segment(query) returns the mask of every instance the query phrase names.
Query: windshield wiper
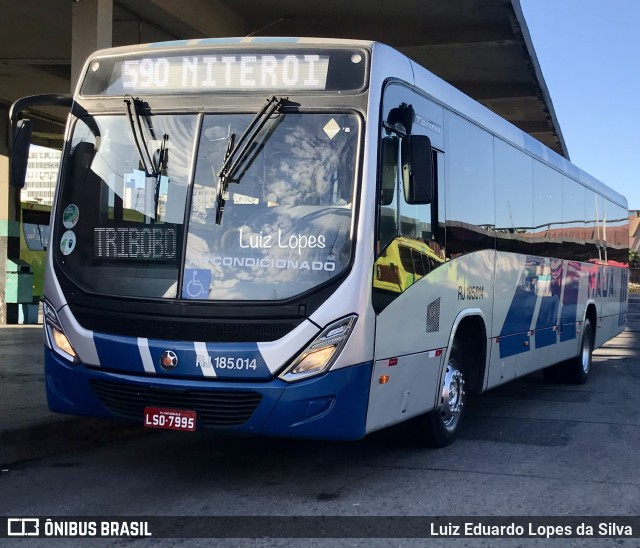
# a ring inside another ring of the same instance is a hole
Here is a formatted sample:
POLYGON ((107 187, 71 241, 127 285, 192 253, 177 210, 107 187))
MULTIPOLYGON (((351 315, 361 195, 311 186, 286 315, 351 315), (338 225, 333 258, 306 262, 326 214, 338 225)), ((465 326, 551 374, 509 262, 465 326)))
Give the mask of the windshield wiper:
POLYGON ((154 209, 156 220, 159 215, 159 200, 163 173, 166 173, 168 162, 168 152, 167 145, 169 138, 169 134, 164 134, 162 139, 157 158, 157 163, 154 167, 156 171, 155 178, 154 201, 154 209))
POLYGON ((272 96, 267 100, 265 104, 258 112, 236 143, 235 138, 235 133, 231 133, 224 159, 223 164, 218 174, 218 185, 215 220, 216 224, 220 224, 222 219, 229 184, 232 180, 238 169, 246 158, 252 144, 262 129, 273 114, 279 113, 284 103, 288 101, 288 98, 272 96))
MULTIPOLYGON (((149 150, 143 131, 142 127, 140 111, 144 104, 142 100, 128 95, 123 99, 126 105, 127 113, 135 144, 138 152, 139 158, 144 170, 146 177, 152 177, 155 179, 154 200, 154 206, 155 218, 158 218, 159 197, 162 173, 166 172, 168 161, 168 150, 167 145, 169 138, 169 134, 164 134, 160 144, 159 150, 152 155, 149 150)), ((153 140, 157 140, 151 121, 147 119, 147 126, 153 140)))
MULTIPOLYGON (((128 118, 132 132, 134 141, 138 152, 141 163, 147 177, 152 177, 159 178, 159 166, 155 166, 143 133, 141 121, 141 116, 139 110, 143 102, 138 98, 128 95, 124 97, 128 118)), ((153 130, 150 125, 149 128, 153 136, 153 130)))

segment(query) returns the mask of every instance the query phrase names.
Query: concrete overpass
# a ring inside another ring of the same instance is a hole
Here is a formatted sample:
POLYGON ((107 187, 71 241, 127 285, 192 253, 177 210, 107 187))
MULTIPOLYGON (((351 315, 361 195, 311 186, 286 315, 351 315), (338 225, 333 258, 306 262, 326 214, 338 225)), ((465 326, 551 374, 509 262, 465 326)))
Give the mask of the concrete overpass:
MULTIPOLYGON (((0 195, 0 323, 15 322, 16 310, 4 302, 6 258, 18 256, 18 193, 8 187, 7 135, 7 109, 17 97, 42 93, 70 93, 88 53, 98 48, 183 38, 254 35, 343 37, 379 40, 396 47, 438 75, 562 155, 568 156, 566 148, 518 0, 403 0, 393 3, 382 0, 326 0, 321 3, 292 0, 265 2, 261 0, 82 0, 0 0, 0 195)), ((41 143, 55 145, 59 139, 64 117, 53 110, 31 113, 37 123, 35 130, 41 143)))

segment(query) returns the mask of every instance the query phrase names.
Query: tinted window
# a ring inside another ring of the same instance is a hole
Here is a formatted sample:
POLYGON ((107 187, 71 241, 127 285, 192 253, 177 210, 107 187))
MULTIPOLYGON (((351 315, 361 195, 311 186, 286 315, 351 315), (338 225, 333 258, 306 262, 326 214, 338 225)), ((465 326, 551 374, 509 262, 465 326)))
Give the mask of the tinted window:
POLYGON ((628 265, 629 255, 628 251, 629 243, 629 213, 627 209, 616 205, 610 202, 606 202, 606 239, 607 261, 612 261, 619 266, 628 265))
POLYGON ((497 249, 530 255, 534 249, 531 237, 533 222, 533 209, 532 205, 533 191, 533 160, 529 156, 496 138, 494 145, 495 163, 495 204, 497 249))
POLYGON ((250 146, 249 151, 241 162, 229 187, 220 225, 216 223, 218 175, 231 135, 240 136, 252 119, 251 115, 230 114, 208 115, 204 121, 197 160, 186 253, 182 297, 188 299, 233 300, 280 300, 303 293, 341 274, 349 266, 352 246, 351 233, 354 186, 360 125, 359 117, 354 114, 325 112, 321 113, 288 113, 272 118, 250 146))
POLYGON ((106 294, 173 298, 177 296, 179 264, 182 255, 183 225, 197 116, 154 116, 142 122, 144 139, 151 154, 156 156, 161 145, 157 137, 167 135, 165 145, 169 160, 158 177, 146 173, 133 140, 128 119, 123 115, 95 117, 77 121, 73 132, 70 153, 63 168, 63 178, 58 207, 62 214, 57 216, 53 246, 58 264, 85 289, 106 294))
POLYGON ((534 255, 553 257, 562 257, 563 227, 562 223, 563 209, 562 175, 555 170, 537 161, 533 165, 534 187, 534 255))
POLYGON ((573 180, 563 176, 563 258, 579 261, 583 261, 587 260, 588 256, 585 245, 585 188, 573 180))
POLYGON ((494 202, 494 186, 493 137, 473 124, 452 113, 447 111, 445 117, 447 126, 446 171, 448 181, 446 197, 446 239, 448 255, 455 255, 494 247, 493 230, 495 225, 494 202))

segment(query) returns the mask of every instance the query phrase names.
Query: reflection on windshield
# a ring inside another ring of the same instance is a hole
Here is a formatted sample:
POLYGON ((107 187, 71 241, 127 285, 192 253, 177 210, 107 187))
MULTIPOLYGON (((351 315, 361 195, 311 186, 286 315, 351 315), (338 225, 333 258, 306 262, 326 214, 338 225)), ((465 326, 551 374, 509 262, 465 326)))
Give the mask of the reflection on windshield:
MULTIPOLYGON (((216 198, 216 214, 215 221, 217 225, 221 223, 225 203, 228 197, 228 185, 233 179, 240 166, 245 163, 256 141, 258 136, 273 114, 279 113, 282 106, 287 100, 282 97, 271 96, 256 115, 236 142, 236 133, 230 134, 224 158, 224 162, 218 175, 219 182, 216 198)), ((239 183, 239 178, 234 181, 239 183)))
POLYGON ((23 233, 28 249, 32 251, 46 251, 49 244, 49 237, 50 229, 49 225, 25 223, 23 223, 23 233))
POLYGON ((217 170, 222 163, 230 134, 241 134, 252 119, 251 115, 218 115, 206 117, 203 127, 193 192, 182 297, 193 299, 249 300, 284 299, 303 292, 341 273, 349 262, 351 249, 352 196, 354 183, 356 150, 359 129, 358 118, 347 114, 282 114, 270 121, 251 144, 229 188, 222 225, 215 225, 217 170))
POLYGON ((154 165, 162 167, 161 177, 148 176, 132 138, 129 120, 124 113, 76 120, 68 153, 64 161, 62 182, 57 206, 62 213, 55 220, 52 244, 58 266, 83 289, 103 294, 171 299, 236 300, 285 299, 305 292, 343 273, 350 261, 353 196, 360 120, 355 114, 319 113, 281 113, 271 118, 250 142, 229 184, 224 216, 220 225, 215 224, 217 179, 231 134, 241 135, 254 116, 250 114, 225 114, 204 116, 196 159, 192 158, 198 118, 195 114, 150 116, 157 139, 145 134, 154 165))
POLYGON ((55 220, 53 247, 62 266, 74 280, 87 289, 105 294, 176 298, 182 252, 184 214, 187 200, 196 124, 196 115, 161 115, 152 117, 156 135, 172 137, 157 139, 146 137, 150 154, 158 159, 156 165, 162 168, 162 173, 148 175, 133 142, 129 120, 124 114, 92 117, 77 121, 74 128, 69 155, 65 160, 59 205, 63 214, 55 220))

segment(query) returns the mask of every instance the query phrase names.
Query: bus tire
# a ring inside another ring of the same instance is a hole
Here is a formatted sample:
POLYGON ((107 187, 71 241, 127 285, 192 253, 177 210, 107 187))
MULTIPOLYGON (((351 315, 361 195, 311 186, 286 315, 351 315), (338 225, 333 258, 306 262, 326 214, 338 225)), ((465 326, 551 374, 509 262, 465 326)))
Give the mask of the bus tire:
POLYGON ((438 404, 433 410, 416 418, 412 427, 413 439, 418 445, 428 447, 444 447, 450 445, 458 437, 464 417, 467 395, 465 387, 465 370, 464 355, 460 348, 454 342, 447 362, 439 392, 438 404))
POLYGON ((574 358, 552 365, 542 370, 545 382, 556 383, 582 384, 586 383, 591 366, 594 343, 593 329, 589 319, 585 319, 582 329, 578 354, 574 358))
POLYGON ((589 319, 585 319, 582 328, 578 355, 567 362, 564 371, 566 381, 572 384, 582 384, 586 383, 592 362, 592 355, 594 347, 594 342, 593 329, 589 319))

